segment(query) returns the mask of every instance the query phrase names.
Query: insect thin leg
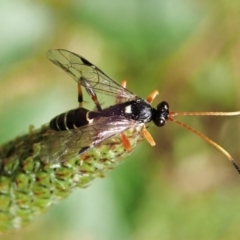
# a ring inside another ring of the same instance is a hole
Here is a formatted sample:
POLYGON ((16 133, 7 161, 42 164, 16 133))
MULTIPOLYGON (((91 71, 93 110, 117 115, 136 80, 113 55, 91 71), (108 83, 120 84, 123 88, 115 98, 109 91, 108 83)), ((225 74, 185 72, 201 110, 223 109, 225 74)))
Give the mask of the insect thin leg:
MULTIPOLYGON (((119 94, 116 98, 116 104, 121 103, 122 103, 122 99, 120 95, 119 94)), ((123 80, 120 85, 124 88, 126 88, 127 82, 126 80, 123 80)))
POLYGON ((194 133, 219 150, 224 154, 233 165, 240 175, 240 169, 239 167, 230 154, 223 148, 215 142, 203 134, 199 132, 191 127, 177 120, 176 120, 170 116, 169 116, 168 120, 174 122, 190 131, 194 133))
POLYGON ((149 143, 151 146, 155 146, 156 144, 153 138, 146 128, 145 125, 144 125, 142 129, 142 133, 144 137, 149 143))
POLYGON ((127 82, 128 81, 124 80, 121 82, 121 86, 124 88, 126 88, 127 82))
POLYGON ((82 84, 85 88, 87 92, 90 96, 95 104, 98 110, 98 111, 102 111, 102 109, 97 97, 97 96, 94 90, 88 82, 88 81, 85 77, 81 76, 81 86, 82 84))
POLYGON ((126 151, 130 152, 131 150, 131 145, 127 136, 123 133, 121 133, 122 142, 124 146, 124 147, 126 150, 126 151))
POLYGON ((78 83, 78 99, 79 107, 82 107, 83 100, 83 96, 82 89, 80 83, 78 83))
POLYGON ((155 98, 159 93, 157 90, 155 90, 147 97, 146 101, 151 104, 155 98))

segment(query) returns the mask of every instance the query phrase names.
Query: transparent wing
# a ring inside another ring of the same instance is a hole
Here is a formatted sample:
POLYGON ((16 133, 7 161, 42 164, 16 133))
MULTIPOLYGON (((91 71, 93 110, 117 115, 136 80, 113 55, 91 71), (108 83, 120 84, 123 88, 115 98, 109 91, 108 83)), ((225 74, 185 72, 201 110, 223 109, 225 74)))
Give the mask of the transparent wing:
POLYGON ((72 76, 74 80, 78 82, 85 88, 85 83, 81 80, 82 78, 86 79, 94 91, 102 93, 108 95, 117 97, 118 99, 120 98, 128 100, 136 98, 136 95, 124 88, 119 84, 106 75, 104 72, 84 58, 76 54, 66 50, 60 49, 52 49, 47 52, 48 59, 61 68, 67 73, 72 76))
POLYGON ((73 157, 80 155, 83 150, 86 149, 91 148, 99 144, 103 141, 126 130, 130 128, 139 126, 139 122, 131 121, 125 119, 121 117, 115 117, 113 118, 100 118, 96 120, 92 123, 77 129, 55 132, 57 131, 50 130, 43 138, 42 147, 42 151, 43 161, 50 162, 60 162, 65 161, 73 157))

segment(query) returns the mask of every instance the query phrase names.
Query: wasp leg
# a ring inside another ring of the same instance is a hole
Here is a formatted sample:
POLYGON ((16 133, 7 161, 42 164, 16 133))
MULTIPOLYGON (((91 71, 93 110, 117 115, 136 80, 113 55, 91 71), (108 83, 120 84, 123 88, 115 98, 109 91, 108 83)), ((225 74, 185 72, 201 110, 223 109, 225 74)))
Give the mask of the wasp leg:
POLYGON ((87 79, 85 77, 81 76, 81 83, 85 88, 87 92, 92 99, 96 106, 98 110, 98 111, 102 111, 102 109, 97 97, 97 96, 90 84, 89 84, 87 79))
MULTIPOLYGON (((121 95, 117 96, 116 100, 116 104, 122 103, 122 98, 119 96, 121 95)), ((126 80, 123 80, 120 85, 124 88, 126 88, 127 82, 126 80)))
POLYGON ((124 147, 126 151, 130 152, 131 150, 131 146, 130 142, 128 138, 125 134, 126 133, 121 133, 122 142, 124 147))
POLYGON ((83 107, 82 106, 83 100, 83 96, 82 89, 80 83, 78 83, 78 98, 79 108, 83 107))
POLYGON ((126 88, 127 82, 126 80, 123 80, 120 85, 124 88, 126 88))
POLYGON ((156 144, 153 138, 146 128, 145 124, 142 129, 142 133, 144 137, 149 143, 151 146, 155 146, 156 144))
POLYGON ((159 93, 157 90, 155 90, 147 97, 146 101, 151 104, 155 98, 159 93))
MULTIPOLYGON (((128 138, 125 134, 126 133, 121 133, 122 140, 125 150, 129 152, 131 151, 131 146, 130 142, 128 138)), ((128 81, 124 80, 121 82, 121 86, 124 88, 126 88, 127 82, 128 81)), ((120 97, 117 97, 117 101, 115 102, 120 103, 122 102, 122 101, 120 97)))
MULTIPOLYGON (((131 150, 131 146, 130 142, 128 138, 125 134, 126 133, 121 133, 122 141, 123 144, 126 151, 130 152, 131 150)), ((121 86, 124 88, 126 88, 127 82, 128 81, 124 80, 121 82, 121 86)), ((116 102, 119 103, 121 103, 122 102, 120 97, 117 97, 117 98, 116 102)))

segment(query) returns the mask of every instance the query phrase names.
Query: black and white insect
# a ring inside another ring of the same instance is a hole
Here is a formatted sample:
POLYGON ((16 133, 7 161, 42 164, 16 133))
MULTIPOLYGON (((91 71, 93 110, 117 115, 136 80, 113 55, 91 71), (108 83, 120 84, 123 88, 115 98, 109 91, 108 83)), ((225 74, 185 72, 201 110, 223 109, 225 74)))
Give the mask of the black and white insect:
POLYGON ((153 121, 156 126, 161 127, 168 121, 172 121, 193 132, 220 150, 229 159, 240 174, 240 169, 228 152, 216 143, 201 133, 179 121, 173 118, 178 115, 204 116, 208 115, 221 116, 231 116, 240 115, 240 111, 232 112, 170 112, 168 103, 164 101, 160 102, 155 109, 150 105, 159 92, 154 90, 146 100, 137 96, 126 88, 126 82, 119 84, 109 77, 101 70, 84 58, 67 50, 60 49, 52 50, 47 51, 47 57, 55 64, 61 68, 73 78, 78 84, 78 94, 79 108, 77 108, 61 114, 52 119, 50 123, 50 128, 57 132, 69 131, 69 138, 65 135, 66 138, 65 143, 69 148, 77 148, 79 155, 91 148, 100 143, 106 139, 118 134, 122 134, 122 140, 127 152, 131 149, 130 143, 124 133, 127 129, 139 126, 142 126, 142 134, 149 143, 153 146, 156 144, 145 126, 146 123, 153 121), (81 87, 84 87, 95 104, 97 111, 91 111, 82 107, 83 100, 81 87), (104 94, 115 98, 115 104, 103 109, 97 97, 97 93, 104 94))

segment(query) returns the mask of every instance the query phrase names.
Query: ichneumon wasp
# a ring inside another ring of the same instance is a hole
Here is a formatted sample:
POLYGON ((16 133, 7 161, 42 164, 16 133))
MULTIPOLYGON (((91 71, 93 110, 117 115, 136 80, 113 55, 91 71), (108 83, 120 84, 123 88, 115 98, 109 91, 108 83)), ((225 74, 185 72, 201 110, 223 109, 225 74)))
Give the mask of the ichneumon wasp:
POLYGON ((163 101, 158 104, 156 109, 150 106, 159 91, 155 91, 145 100, 137 96, 126 88, 126 82, 119 84, 109 77, 101 70, 84 58, 67 50, 59 49, 47 51, 48 58, 55 64, 61 68, 73 78, 78 84, 78 94, 79 108, 68 111, 57 116, 51 120, 50 125, 51 129, 61 132, 64 131, 71 131, 72 133, 68 141, 68 147, 78 154, 82 154, 89 149, 99 144, 105 140, 115 135, 121 135, 122 141, 126 151, 131 150, 131 146, 127 138, 124 133, 125 130, 139 126, 142 128, 141 132, 145 139, 153 146, 155 145, 153 138, 147 130, 145 124, 152 120, 156 126, 161 127, 168 121, 174 122, 179 125, 193 132, 218 149, 226 156, 240 174, 240 169, 234 160, 228 152, 216 143, 201 133, 174 118, 176 116, 182 115, 187 116, 231 116, 240 115, 240 111, 232 112, 170 112, 168 103, 163 101), (95 104, 98 111, 90 111, 81 107, 83 99, 81 86, 85 88, 88 93, 95 104), (103 109, 100 104, 97 96, 97 92, 114 97, 116 100, 116 104, 103 109), (80 140, 75 141, 75 137, 80 140))
POLYGON ((153 120, 156 126, 162 127, 168 121, 172 121, 193 132, 218 149, 230 160, 240 174, 239 168, 227 151, 201 133, 179 121, 175 120, 175 116, 181 115, 204 116, 208 115, 217 116, 229 116, 240 115, 240 111, 236 112, 170 112, 168 104, 164 101, 158 104, 156 109, 150 105, 159 92, 155 91, 145 100, 135 95, 126 88, 126 82, 119 84, 110 78, 98 68, 79 55, 65 50, 49 50, 47 54, 49 59, 74 78, 78 84, 78 95, 79 107, 57 116, 37 130, 30 129, 29 133, 14 139, 0 146, 0 199, 0 232, 15 228, 20 228, 52 204, 69 195, 74 188, 85 188, 96 178, 103 177, 129 156, 141 140, 145 138, 152 146, 156 144, 144 125, 153 120), (97 110, 91 111, 82 107, 83 98, 82 87, 84 87, 95 104, 97 110), (98 100, 97 92, 113 97, 113 102, 106 109, 98 100))

